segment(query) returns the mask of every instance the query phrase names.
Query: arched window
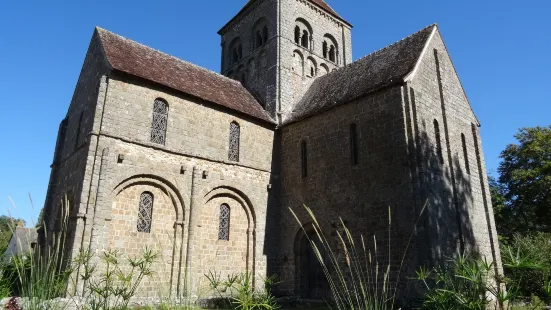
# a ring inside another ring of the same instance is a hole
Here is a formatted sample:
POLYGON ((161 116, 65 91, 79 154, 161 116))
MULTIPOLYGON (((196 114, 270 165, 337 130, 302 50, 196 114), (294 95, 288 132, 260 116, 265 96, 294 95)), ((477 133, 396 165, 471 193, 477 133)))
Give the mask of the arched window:
POLYGON ((295 43, 307 49, 311 49, 311 42, 313 34, 313 32, 312 28, 309 23, 305 20, 301 18, 296 19, 295 34, 295 43))
POLYGON ((153 206, 154 198, 152 193, 148 192, 143 192, 140 197, 139 206, 137 226, 137 231, 140 232, 150 233, 151 231, 152 218, 153 206))
POLYGON ((434 128, 436 143, 436 150, 438 157, 441 162, 443 162, 444 158, 443 157, 442 147, 441 140, 440 130, 438 121, 435 118, 434 123, 434 128))
POLYGON ((230 125, 229 147, 229 151, 228 158, 231 161, 239 162, 239 158, 240 140, 240 127, 238 123, 233 121, 230 125))
POLYGON ((230 218, 230 209, 229 205, 225 204, 220 205, 219 226, 219 230, 218 239, 221 240, 229 241, 230 218))
POLYGON ((325 64, 321 64, 320 67, 320 71, 319 69, 320 75, 324 75, 329 73, 330 71, 327 65, 325 64))
POLYGON ((262 32, 262 37, 264 44, 266 44, 268 40, 269 35, 268 30, 268 29, 267 25, 263 27, 262 32))
POLYGON ((461 134, 462 144, 464 157, 465 165, 467 174, 470 175, 470 168, 468 154, 466 142, 465 136, 462 132, 461 134))
POLYGON ((335 47, 333 46, 331 46, 329 50, 329 60, 333 62, 337 61, 336 60, 336 54, 335 47))
POLYGON ((168 113, 168 106, 167 102, 162 99, 158 98, 154 101, 153 116, 151 130, 151 142, 163 145, 165 145, 166 140, 166 136, 168 113))
POLYGON ((308 66, 307 69, 307 76, 310 77, 315 77, 317 73, 317 67, 315 62, 312 58, 308 58, 307 61, 308 66))
POLYGON ((323 47, 322 53, 324 58, 329 60, 330 61, 335 63, 337 62, 338 54, 338 47, 337 42, 333 36, 329 34, 325 34, 324 36, 323 47))
POLYGON ((301 41, 301 46, 305 48, 309 48, 309 44, 310 38, 309 32, 306 30, 304 30, 302 34, 301 41))
POLYGON ((238 37, 232 41, 229 48, 230 54, 229 60, 230 66, 235 64, 241 60, 242 58, 242 46, 241 41, 238 37))
POLYGON ((305 178, 306 178, 308 173, 307 160, 307 146, 306 141, 303 140, 301 143, 301 165, 302 177, 305 178))
POLYGON ((263 44, 263 39, 261 34, 260 31, 258 31, 256 32, 255 41, 255 48, 258 48, 262 46, 263 44))
POLYGON ((78 124, 76 132, 76 136, 74 150, 76 151, 77 147, 78 149, 80 137, 82 124, 83 117, 83 113, 85 112, 81 112, 80 115, 78 122, 78 124))
POLYGON ((293 58, 293 66, 292 68, 294 73, 298 75, 303 76, 304 63, 302 54, 298 51, 294 51, 293 58))
POLYGON ((359 156, 358 147, 357 126, 354 122, 350 126, 350 144, 351 164, 353 165, 357 165, 358 163, 358 154, 359 156))

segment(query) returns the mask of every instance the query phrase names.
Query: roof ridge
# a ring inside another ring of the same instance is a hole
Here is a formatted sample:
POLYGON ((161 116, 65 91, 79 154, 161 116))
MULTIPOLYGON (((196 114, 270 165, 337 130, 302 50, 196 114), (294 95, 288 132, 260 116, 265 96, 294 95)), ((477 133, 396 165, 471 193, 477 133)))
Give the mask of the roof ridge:
POLYGON ((222 77, 234 83, 242 85, 239 81, 232 79, 217 72, 208 69, 191 62, 184 60, 173 55, 168 54, 144 44, 116 33, 103 28, 98 26, 94 27, 101 32, 104 32, 113 35, 122 39, 138 45, 163 55, 174 59, 178 61, 183 63, 188 64, 198 69, 208 73, 214 74, 220 77, 222 77))
POLYGON ((384 47, 377 50, 366 55, 347 65, 348 66, 360 61, 368 57, 379 53, 396 45, 401 42, 414 36, 432 27, 438 27, 437 23, 433 23, 414 33, 407 36, 384 47))

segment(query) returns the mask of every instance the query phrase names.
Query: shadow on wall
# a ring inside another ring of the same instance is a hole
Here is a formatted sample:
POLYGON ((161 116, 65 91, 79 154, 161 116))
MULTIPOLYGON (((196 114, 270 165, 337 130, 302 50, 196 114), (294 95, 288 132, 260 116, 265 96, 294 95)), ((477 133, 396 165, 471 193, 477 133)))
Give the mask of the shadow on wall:
MULTIPOLYGON (((385 264, 390 260, 392 267, 392 282, 398 281, 401 296, 413 298, 423 293, 422 285, 411 279, 420 266, 430 267, 442 264, 461 251, 479 252, 478 244, 486 244, 488 236, 476 231, 487 232, 487 227, 476 227, 472 222, 488 224, 484 212, 482 198, 475 195, 480 185, 477 150, 470 126, 465 126, 464 138, 460 132, 451 136, 446 124, 418 118, 413 104, 413 109, 408 113, 407 118, 420 120, 407 131, 408 139, 406 159, 400 162, 398 153, 390 154, 392 158, 381 164, 380 156, 387 156, 389 151, 382 151, 369 157, 360 155, 359 166, 329 171, 330 177, 318 176, 319 171, 312 171, 318 189, 323 187, 324 193, 306 193, 305 197, 320 220, 330 223, 338 222, 338 216, 342 216, 354 235, 359 238, 361 234, 371 240, 371 236, 376 235, 380 256, 379 261, 385 264), (398 280, 398 268, 411 235, 413 239, 398 280), (390 250, 388 246, 388 206, 392 209, 392 231, 390 237, 390 250), (373 184, 355 182, 355 176, 371 174, 370 179, 362 179, 373 184), (418 217, 426 201, 428 206, 423 216, 418 217), (392 176, 384 175, 389 173, 404 174, 392 176)), ((281 275, 283 281, 292 281, 296 267, 291 257, 279 252, 294 241, 278 238, 282 235, 289 236, 290 232, 280 231, 297 225, 285 221, 292 220, 288 210, 281 201, 281 182, 279 174, 272 174, 270 196, 268 205, 264 253, 268 260, 267 273, 281 275)), ((280 172, 280 131, 277 131, 274 145, 272 171, 280 172)), ((294 286, 289 283, 282 294, 290 293, 294 286)), ((334 232, 339 227, 332 227, 328 237, 337 238, 334 232)), ((295 202, 297 213, 301 213, 300 201, 295 202)), ((295 188, 303 187, 308 192, 308 181, 305 186, 296 183, 295 188)))

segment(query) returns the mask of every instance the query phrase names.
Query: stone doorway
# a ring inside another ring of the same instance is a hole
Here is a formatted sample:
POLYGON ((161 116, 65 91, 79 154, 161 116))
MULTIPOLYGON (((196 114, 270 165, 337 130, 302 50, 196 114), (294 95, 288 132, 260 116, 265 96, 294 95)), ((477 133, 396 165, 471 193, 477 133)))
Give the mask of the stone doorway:
MULTIPOLYGON (((302 299, 319 300, 325 300, 330 298, 331 294, 328 282, 325 276, 324 272, 313 248, 310 243, 309 239, 305 233, 302 230, 300 233, 296 258, 297 258, 297 271, 296 275, 297 279, 297 288, 298 294, 302 299)), ((310 239, 315 242, 322 255, 325 262, 330 264, 326 251, 324 251, 314 232, 307 232, 310 239)))

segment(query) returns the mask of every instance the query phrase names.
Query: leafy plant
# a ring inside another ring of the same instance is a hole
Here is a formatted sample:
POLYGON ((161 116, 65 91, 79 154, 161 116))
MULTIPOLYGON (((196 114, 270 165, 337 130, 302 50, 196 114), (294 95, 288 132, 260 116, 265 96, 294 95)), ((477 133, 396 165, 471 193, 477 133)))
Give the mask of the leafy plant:
POLYGON ((104 252, 101 257, 104 268, 101 272, 97 272, 97 265, 92 262, 94 257, 89 250, 84 250, 79 253, 75 260, 75 267, 80 265, 82 271, 81 278, 85 283, 85 303, 82 309, 91 310, 110 310, 127 309, 131 298, 135 296, 137 289, 144 278, 152 274, 151 267, 159 256, 154 251, 146 247, 142 252, 141 256, 137 258, 126 257, 129 268, 125 268, 121 263, 121 254, 115 250, 109 250, 104 252))
MULTIPOLYGON (((506 278, 496 272, 496 266, 494 262, 489 263, 484 259, 474 257, 465 253, 455 258, 449 259, 447 266, 436 267, 431 270, 420 268, 417 272, 417 279, 423 282, 427 290, 424 298, 423 309, 440 310, 455 309, 464 310, 485 310, 493 304, 498 309, 513 309, 514 301, 518 299, 522 281, 506 278)), ((506 257, 504 265, 508 268, 518 270, 536 270, 541 267, 529 258, 507 247, 507 251, 502 254, 506 257)), ((534 308, 541 304, 533 304, 534 308)))
POLYGON ((67 304, 63 304, 55 303, 54 298, 62 296, 65 292, 67 283, 72 270, 65 267, 66 255, 66 237, 68 218, 68 199, 63 199, 61 206, 59 223, 60 223, 59 231, 51 234, 44 227, 44 238, 51 241, 49 246, 32 249, 30 244, 19 244, 19 248, 21 248, 23 253, 12 257, 8 268, 4 269, 4 275, 9 278, 6 274, 10 272, 15 279, 14 286, 14 292, 22 297, 21 301, 21 305, 25 310, 52 309, 62 309, 67 307, 67 304))
POLYGON ((252 276, 248 271, 238 274, 234 274, 228 275, 226 280, 222 280, 221 274, 211 271, 205 275, 208 281, 210 289, 216 293, 218 298, 223 302, 231 309, 254 310, 252 309, 275 310, 280 308, 271 290, 272 286, 276 284, 277 280, 276 276, 267 277, 264 281, 264 289, 261 291, 256 291, 253 285, 252 276))
MULTIPOLYGON (((340 310, 349 309, 368 309, 379 310, 394 309, 396 298, 397 287, 399 283, 400 274, 413 234, 410 237, 402 257, 394 286, 391 281, 391 240, 392 218, 390 208, 388 214, 388 261, 385 266, 379 260, 380 254, 377 247, 377 239, 373 235, 373 247, 369 248, 363 234, 356 239, 346 225, 344 221, 340 218, 341 231, 337 230, 338 244, 344 251, 344 259, 339 259, 336 249, 332 247, 328 238, 323 232, 320 225, 313 212, 309 207, 303 206, 312 222, 315 233, 314 237, 309 236, 296 213, 291 208, 290 211, 301 226, 328 281, 336 308, 340 310), (327 257, 321 253, 328 253, 327 257)), ((420 213, 417 224, 426 207, 426 203, 420 213)))
POLYGON ((528 298, 534 295, 544 300, 549 301, 551 300, 545 289, 545 283, 551 273, 551 235, 546 233, 538 233, 531 235, 523 235, 517 234, 512 237, 508 243, 508 245, 502 244, 501 249, 505 275, 514 282, 518 282, 518 293, 519 297, 528 298), (519 262, 526 262, 530 262, 528 266, 519 265, 519 262))

